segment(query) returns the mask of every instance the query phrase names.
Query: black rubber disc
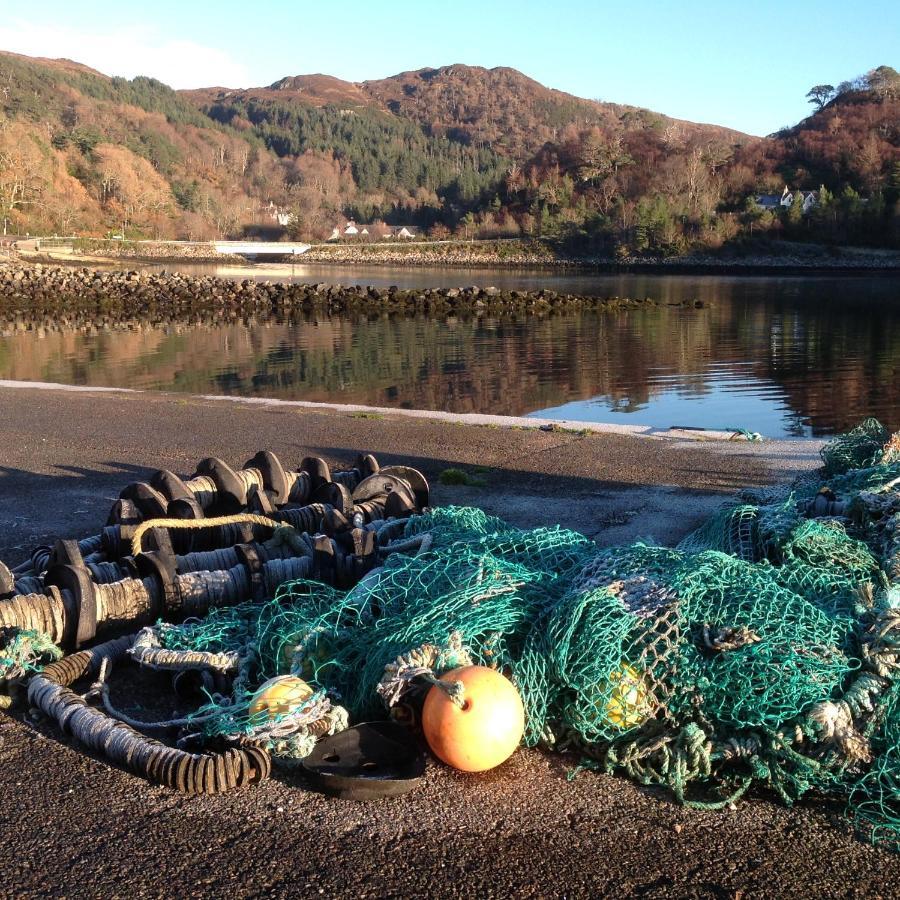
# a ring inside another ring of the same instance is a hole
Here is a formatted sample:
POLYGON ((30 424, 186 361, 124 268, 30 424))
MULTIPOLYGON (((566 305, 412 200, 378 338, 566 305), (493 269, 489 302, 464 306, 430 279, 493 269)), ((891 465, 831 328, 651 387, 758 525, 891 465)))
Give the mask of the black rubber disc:
POLYGON ((360 724, 318 742, 311 755, 303 760, 301 770, 315 789, 327 794, 345 799, 368 800, 401 795, 413 790, 422 782, 426 763, 425 756, 412 732, 397 723, 387 721, 360 724))

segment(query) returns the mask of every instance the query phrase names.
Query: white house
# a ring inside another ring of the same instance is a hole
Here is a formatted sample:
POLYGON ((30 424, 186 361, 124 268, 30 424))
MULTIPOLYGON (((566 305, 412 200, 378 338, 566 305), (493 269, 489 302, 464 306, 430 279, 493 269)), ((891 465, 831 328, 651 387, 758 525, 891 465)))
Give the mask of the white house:
POLYGON ((801 192, 803 199, 803 213, 809 213, 813 206, 818 203, 818 192, 814 191, 809 191, 804 194, 801 192))
POLYGON ((420 229, 415 226, 391 226, 386 229, 382 235, 382 239, 396 239, 407 240, 414 239, 420 234, 420 229))
POLYGON ((269 218, 274 222, 283 227, 290 225, 294 217, 292 213, 288 210, 279 207, 271 201, 262 210, 263 215, 269 218))
POLYGON ((755 197, 755 203, 766 211, 776 212, 781 208, 790 208, 796 200, 802 203, 802 213, 807 214, 818 201, 818 191, 791 191, 785 186, 782 195, 772 194, 762 194, 755 197))
MULTIPOLYGON (((330 235, 327 239, 329 241, 340 240, 344 238, 351 238, 358 237, 360 233, 359 229, 353 220, 349 220, 342 229, 338 226, 334 227, 330 235)), ((368 234, 364 226, 363 233, 368 234)))
POLYGON ((391 226, 382 225, 377 223, 369 225, 362 224, 358 225, 351 219, 343 227, 339 226, 334 227, 327 241, 336 241, 355 238, 363 239, 378 238, 384 240, 412 240, 420 236, 421 231, 418 227, 409 225, 391 226))

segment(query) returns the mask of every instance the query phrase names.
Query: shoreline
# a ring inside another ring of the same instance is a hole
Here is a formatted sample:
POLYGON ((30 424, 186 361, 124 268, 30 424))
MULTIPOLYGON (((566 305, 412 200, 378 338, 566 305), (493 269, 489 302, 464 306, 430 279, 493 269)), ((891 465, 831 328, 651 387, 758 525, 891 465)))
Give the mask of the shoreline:
POLYGON ((125 246, 95 246, 88 252, 76 252, 74 247, 44 248, 36 238, 31 248, 18 250, 20 259, 36 263, 76 265, 224 265, 253 270, 258 266, 324 265, 336 268, 366 266, 475 269, 488 268, 609 273, 782 275, 831 274, 878 274, 895 275, 900 273, 900 252, 875 248, 838 248, 834 253, 816 245, 787 245, 774 252, 749 253, 744 255, 690 254, 681 257, 617 258, 591 255, 558 255, 550 245, 536 241, 488 241, 468 244, 423 242, 400 245, 335 245, 317 244, 301 256, 269 264, 249 260, 242 257, 211 252, 208 245, 171 242, 138 242, 125 246))
POLYGON ((238 270, 232 275, 219 275, 230 280, 239 279, 242 274, 253 276, 271 273, 273 277, 285 277, 297 266, 311 265, 330 268, 336 272, 363 267, 425 269, 452 269, 462 273, 497 269, 511 273, 518 272, 557 274, 638 275, 696 275, 744 277, 793 277, 816 276, 865 277, 900 277, 900 261, 884 265, 866 264, 855 265, 814 263, 800 264, 793 262, 777 263, 773 260, 765 263, 743 262, 737 259, 705 262, 651 261, 620 263, 613 261, 563 261, 536 263, 514 263, 507 261, 458 261, 424 262, 386 260, 374 258, 356 261, 309 257, 305 254, 294 261, 260 262, 227 256, 205 257, 121 257, 85 255, 21 254, 18 262, 71 268, 96 267, 98 271, 118 271, 155 266, 173 266, 175 270, 189 273, 193 267, 213 266, 238 270))
MULTIPOLYGON (((317 252, 313 249, 299 258, 318 265, 341 266, 407 266, 411 268, 445 267, 452 268, 499 268, 511 270, 520 269, 608 273, 681 274, 729 274, 754 275, 827 273, 832 274, 900 274, 900 253, 889 256, 879 254, 853 253, 848 256, 828 257, 815 255, 806 259, 773 255, 717 257, 711 256, 640 259, 636 258, 618 259, 592 256, 568 258, 521 260, 499 257, 464 256, 458 257, 410 257, 410 253, 392 255, 388 253, 317 252)), ((333 251, 352 250, 341 246, 333 251)))
POLYGON ((425 420, 444 424, 497 429, 534 430, 576 434, 582 437, 589 435, 618 435, 639 438, 658 438, 701 443, 716 442, 739 442, 807 446, 816 449, 823 443, 821 439, 809 437, 783 438, 752 438, 744 431, 680 426, 661 428, 649 425, 599 422, 528 415, 519 416, 482 413, 457 413, 441 410, 375 406, 362 404, 325 402, 223 394, 196 394, 96 385, 76 385, 52 382, 0 379, 0 390, 29 390, 84 394, 148 394, 188 400, 243 404, 264 408, 284 407, 301 411, 337 413, 362 418, 388 418, 394 416, 402 419, 425 420))

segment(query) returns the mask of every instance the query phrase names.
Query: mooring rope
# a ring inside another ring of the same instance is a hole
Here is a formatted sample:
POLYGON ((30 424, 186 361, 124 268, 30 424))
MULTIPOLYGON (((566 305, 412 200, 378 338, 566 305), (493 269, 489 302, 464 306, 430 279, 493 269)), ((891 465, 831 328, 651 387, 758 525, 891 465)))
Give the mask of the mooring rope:
POLYGON ((155 528, 163 528, 169 530, 195 530, 213 527, 248 524, 271 528, 273 531, 286 526, 282 523, 261 515, 246 513, 240 513, 231 515, 192 520, 171 518, 150 519, 137 526, 132 536, 131 543, 132 556, 139 556, 142 551, 141 546, 143 537, 146 532, 155 528))

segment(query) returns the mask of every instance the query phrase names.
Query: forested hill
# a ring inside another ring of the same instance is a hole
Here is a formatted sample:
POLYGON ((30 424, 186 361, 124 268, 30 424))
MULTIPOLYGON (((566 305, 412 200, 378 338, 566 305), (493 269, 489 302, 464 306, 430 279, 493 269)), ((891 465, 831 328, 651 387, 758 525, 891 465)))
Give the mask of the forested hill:
POLYGON ((585 99, 546 87, 513 68, 501 67, 492 69, 459 64, 407 72, 384 79, 354 83, 319 74, 285 77, 267 88, 233 91, 217 88, 186 92, 195 103, 208 109, 223 103, 322 106, 335 106, 345 110, 378 109, 418 124, 428 135, 450 139, 468 145, 483 145, 513 160, 524 161, 548 142, 558 141, 566 130, 600 127, 616 132, 646 128, 678 130, 682 135, 734 143, 750 140, 747 135, 725 128, 676 120, 646 109, 585 99))
POLYGON ((0 52, 0 213, 9 230, 202 238, 258 234, 321 238, 347 218, 419 225, 438 238, 454 232, 487 237, 530 235, 608 252, 668 254, 740 240, 745 233, 891 244, 899 239, 895 207, 900 183, 896 72, 885 66, 839 88, 817 85, 814 103, 820 109, 799 125, 764 140, 715 126, 678 121, 652 111, 575 97, 547 88, 515 70, 454 65, 353 84, 327 75, 286 76, 270 86, 245 90, 217 88, 177 93, 152 78, 110 78, 71 61, 33 59, 0 52), (784 187, 823 191, 828 217, 762 214, 750 198, 784 187))
POLYGON ((748 136, 730 129, 675 120, 650 110, 613 103, 582 99, 544 86, 514 69, 505 67, 491 69, 462 65, 453 65, 440 68, 405 72, 383 80, 362 82, 361 88, 397 114, 413 119, 433 133, 449 133, 476 143, 485 143, 516 159, 535 154, 546 142, 558 141, 566 129, 600 127, 613 131, 648 128, 656 130, 679 129, 683 135, 735 143, 747 140, 748 136))
POLYGON ((812 115, 795 126, 778 132, 770 143, 769 157, 792 183, 799 181, 814 185, 846 183, 867 196, 877 193, 894 174, 890 163, 897 163, 900 146, 900 77, 892 68, 883 66, 858 79, 837 86, 819 85, 810 91, 810 101, 817 109, 812 115))
POLYGON ((141 236, 207 237, 241 232, 266 185, 283 183, 280 163, 259 138, 214 123, 192 103, 162 83, 150 78, 114 79, 68 60, 44 60, 0 53, 0 216, 8 233, 106 234, 110 232, 141 236))

